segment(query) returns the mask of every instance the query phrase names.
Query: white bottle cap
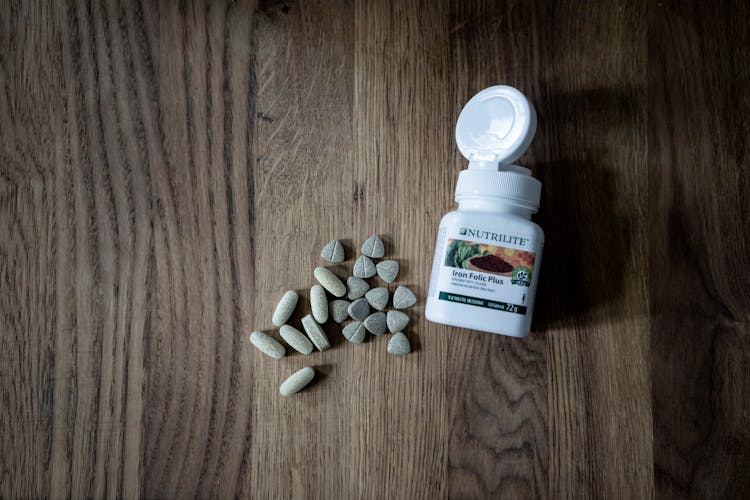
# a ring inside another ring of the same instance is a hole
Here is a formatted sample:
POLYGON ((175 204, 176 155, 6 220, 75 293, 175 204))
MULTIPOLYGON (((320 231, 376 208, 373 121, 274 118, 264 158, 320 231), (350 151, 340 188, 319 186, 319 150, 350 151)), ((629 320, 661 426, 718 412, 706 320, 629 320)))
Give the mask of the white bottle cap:
POLYGON ((469 161, 469 168, 460 173, 456 190, 456 199, 473 195, 509 199, 534 211, 538 208, 541 191, 541 183, 532 177, 529 169, 511 164, 525 152, 534 137, 537 121, 535 109, 521 92, 511 86, 494 86, 482 90, 469 100, 459 115, 456 128, 456 139, 459 150, 469 161))

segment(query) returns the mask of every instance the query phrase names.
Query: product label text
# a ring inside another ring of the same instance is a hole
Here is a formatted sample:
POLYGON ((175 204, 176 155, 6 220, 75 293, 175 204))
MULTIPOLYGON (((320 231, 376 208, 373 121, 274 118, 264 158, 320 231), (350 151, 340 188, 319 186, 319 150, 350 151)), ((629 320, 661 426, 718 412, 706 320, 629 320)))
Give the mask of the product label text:
POLYGON ((481 274, 473 272, 467 271, 462 271, 454 269, 452 271, 452 277, 457 278, 470 279, 476 281, 495 284, 504 284, 504 279, 491 275, 487 274, 481 274))

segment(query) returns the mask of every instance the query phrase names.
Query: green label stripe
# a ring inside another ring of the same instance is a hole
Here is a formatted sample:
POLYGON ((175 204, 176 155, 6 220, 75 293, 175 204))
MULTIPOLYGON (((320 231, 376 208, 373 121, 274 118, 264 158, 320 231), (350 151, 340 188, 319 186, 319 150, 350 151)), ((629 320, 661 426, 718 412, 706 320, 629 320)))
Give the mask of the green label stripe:
POLYGON ((527 313, 527 306, 518 305, 504 302, 500 302, 451 293, 441 291, 439 294, 439 299, 442 300, 460 303, 470 305, 524 315, 527 313))

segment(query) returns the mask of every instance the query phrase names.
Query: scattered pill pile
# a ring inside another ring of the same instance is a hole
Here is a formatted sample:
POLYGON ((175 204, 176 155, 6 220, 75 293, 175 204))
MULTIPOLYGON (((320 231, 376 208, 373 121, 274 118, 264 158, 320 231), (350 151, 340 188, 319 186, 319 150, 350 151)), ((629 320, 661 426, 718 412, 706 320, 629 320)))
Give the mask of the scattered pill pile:
MULTIPOLYGON (((361 246, 362 255, 355 261, 352 274, 345 283, 328 268, 321 266, 316 267, 313 274, 318 283, 310 288, 311 313, 300 320, 303 332, 288 323, 299 301, 298 293, 291 290, 284 292, 274 311, 271 322, 279 329, 280 336, 289 347, 304 355, 310 354, 315 346, 320 352, 332 346, 321 325, 330 320, 339 324, 351 319, 342 329, 341 333, 350 343, 361 344, 366 340, 367 332, 378 337, 388 332, 393 333, 387 345, 387 352, 394 355, 404 355, 411 352, 411 346, 408 338, 403 332, 409 322, 409 316, 401 311, 414 305, 417 301, 415 294, 406 286, 397 286, 392 297, 393 309, 387 310, 390 291, 386 286, 372 288, 366 280, 376 275, 384 282, 389 284, 395 281, 399 272, 399 261, 391 259, 373 262, 385 256, 385 246, 380 236, 372 235, 361 246)), ((282 359, 286 354, 286 348, 278 340, 264 332, 255 331, 250 334, 250 341, 258 350, 275 359, 282 359)), ((306 367, 289 376, 281 385, 279 391, 283 396, 290 396, 303 389, 314 379, 315 371, 310 367, 306 367)), ((332 240, 323 247, 320 257, 331 263, 345 262, 345 248, 339 240, 332 240)))

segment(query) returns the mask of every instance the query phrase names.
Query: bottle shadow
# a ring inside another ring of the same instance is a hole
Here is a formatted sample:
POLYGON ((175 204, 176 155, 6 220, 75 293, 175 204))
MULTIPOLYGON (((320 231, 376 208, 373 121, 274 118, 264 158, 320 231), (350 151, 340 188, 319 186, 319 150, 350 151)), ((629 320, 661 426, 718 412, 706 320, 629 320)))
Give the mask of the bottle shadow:
POLYGON ((626 311, 619 306, 625 283, 625 274, 632 252, 632 222, 628 215, 617 208, 618 189, 616 176, 595 160, 589 161, 563 159, 559 161, 538 163, 533 170, 543 184, 542 209, 535 219, 546 232, 533 324, 534 330, 545 330, 564 323, 582 325, 593 324, 605 318, 609 321, 625 315, 626 311))
POLYGON ((560 325, 588 325, 619 320, 629 314, 625 299, 626 287, 639 286, 628 283, 642 279, 638 275, 639 263, 633 261, 639 243, 634 215, 638 187, 624 181, 621 168, 634 168, 633 162, 638 160, 643 137, 643 110, 637 106, 641 87, 625 84, 614 87, 589 88, 575 91, 559 92, 554 82, 541 82, 537 98, 540 115, 537 136, 529 152, 534 174, 543 184, 540 210, 535 219, 542 227, 546 234, 533 328, 537 330, 551 328, 560 325))

